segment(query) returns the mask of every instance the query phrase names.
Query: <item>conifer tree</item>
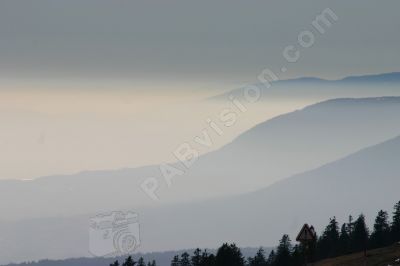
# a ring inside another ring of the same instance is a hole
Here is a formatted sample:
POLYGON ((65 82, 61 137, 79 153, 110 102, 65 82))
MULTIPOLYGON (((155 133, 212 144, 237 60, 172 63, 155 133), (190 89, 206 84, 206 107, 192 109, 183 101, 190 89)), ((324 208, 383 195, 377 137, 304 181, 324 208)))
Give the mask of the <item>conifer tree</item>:
POLYGON ((202 254, 201 249, 197 248, 194 252, 194 254, 191 259, 192 266, 201 266, 202 258, 202 254))
POLYGON ((351 214, 348 219, 347 228, 348 234, 350 238, 354 230, 354 224, 353 217, 351 214))
POLYGON ((257 252, 255 256, 252 259, 251 256, 248 260, 248 265, 251 266, 266 266, 266 260, 265 253, 263 249, 264 248, 260 248, 257 252))
POLYGON ((229 244, 225 243, 218 249, 216 257, 216 265, 219 266, 244 266, 244 259, 240 250, 235 244, 229 244))
POLYGON ((272 250, 269 255, 267 261, 267 266, 275 266, 276 264, 275 265, 276 259, 276 255, 274 250, 272 250))
POLYGON ((174 256, 172 261, 171 262, 171 266, 180 266, 180 260, 178 255, 174 256))
POLYGON ((395 242, 399 242, 400 240, 400 201, 394 206, 393 219, 393 220, 391 224, 391 231, 392 241, 395 242))
POLYGON ((110 266, 119 266, 119 262, 117 259, 116 261, 110 264, 110 266))
POLYGON ((365 222, 365 216, 361 214, 358 218, 354 223, 354 230, 351 237, 351 247, 353 252, 366 251, 367 247, 369 234, 368 229, 365 222))
POLYGON ((298 266, 303 265, 305 261, 305 247, 304 247, 301 245, 296 245, 293 249, 291 257, 291 265, 298 266))
POLYGON ((291 259, 291 251, 292 247, 291 245, 291 241, 288 235, 284 235, 281 240, 280 239, 279 245, 277 248, 275 263, 276 266, 286 266, 290 265, 291 259))
POLYGON ((137 266, 146 266, 145 262, 144 261, 143 257, 140 257, 138 261, 137 266))
POLYGON ((372 235, 371 233, 370 244, 371 248, 376 248, 383 247, 389 244, 390 242, 390 226, 388 220, 388 213, 382 210, 380 210, 375 220, 374 229, 372 235))
POLYGON ((133 256, 130 256, 127 258, 126 259, 122 265, 123 266, 135 266, 137 262, 134 261, 132 257, 133 256))
POLYGON ((213 254, 209 254, 206 249, 205 249, 203 253, 202 254, 201 266, 214 266, 216 263, 216 259, 214 255, 213 254))
POLYGON ((339 233, 338 222, 337 222, 335 217, 334 217, 332 218, 331 218, 329 223, 322 235, 318 241, 317 248, 318 252, 318 257, 319 259, 337 256, 339 251, 339 233))
POLYGON ((343 224, 341 228, 339 240, 339 249, 338 251, 340 255, 345 255, 349 253, 350 251, 350 237, 349 233, 348 226, 347 224, 343 224))
POLYGON ((186 252, 184 252, 181 256, 180 262, 180 266, 191 266, 190 255, 186 252))

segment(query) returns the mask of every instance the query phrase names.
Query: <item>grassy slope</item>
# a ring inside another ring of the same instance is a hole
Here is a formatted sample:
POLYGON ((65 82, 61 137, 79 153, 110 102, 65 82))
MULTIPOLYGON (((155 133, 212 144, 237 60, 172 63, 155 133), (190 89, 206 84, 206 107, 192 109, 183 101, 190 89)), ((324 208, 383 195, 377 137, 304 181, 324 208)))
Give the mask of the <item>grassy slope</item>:
POLYGON ((384 248, 373 250, 368 251, 368 256, 365 260, 363 253, 358 253, 340 257, 324 260, 314 264, 313 266, 365 266, 363 265, 370 266, 379 266, 396 265, 400 265, 395 263, 395 260, 400 258, 400 243, 392 246, 384 248))

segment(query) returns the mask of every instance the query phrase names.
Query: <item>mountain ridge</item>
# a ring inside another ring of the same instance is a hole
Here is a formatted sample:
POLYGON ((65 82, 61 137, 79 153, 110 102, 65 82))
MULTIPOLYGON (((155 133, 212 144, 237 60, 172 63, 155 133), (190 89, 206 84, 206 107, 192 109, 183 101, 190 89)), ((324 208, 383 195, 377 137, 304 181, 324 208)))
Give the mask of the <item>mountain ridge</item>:
MULTIPOLYGON (((390 211, 394 203, 398 201, 398 194, 400 165, 397 160, 400 156, 400 136, 366 148, 340 159, 310 171, 295 175, 258 191, 235 196, 187 204, 135 209, 134 204, 130 205, 139 214, 142 248, 146 250, 171 250, 171 239, 174 239, 174 249, 185 247, 212 247, 224 242, 235 242, 240 246, 274 246, 283 234, 288 234, 293 238, 304 223, 312 224, 319 233, 328 222, 328 218, 334 216, 342 223, 347 221, 347 215, 357 215, 361 213, 366 214, 368 225, 372 225, 377 210, 383 209, 390 211), (207 232, 198 236, 197 231, 207 232), (196 224, 196 230, 192 229, 196 224)), ((1 223, 0 230, 2 237, 0 244, 0 257, 7 258, 7 254, 13 254, 12 246, 7 245, 10 241, 24 244, 19 246, 19 252, 28 248, 33 253, 45 250, 54 256, 64 247, 76 255, 87 255, 88 240, 85 236, 89 216, 56 218, 51 220, 41 219, 34 221, 22 221, 18 223, 1 223), (56 233, 60 244, 56 247, 48 247, 46 239, 52 239, 56 233), (34 242, 35 249, 31 250, 34 242), (31 237, 27 239, 27 232, 31 237)))
MULTIPOLYGON (((238 194, 253 191, 271 184, 279 180, 323 165, 368 146, 396 136, 400 131, 400 97, 364 99, 343 99, 324 102, 284 115, 260 124, 238 137, 231 143, 216 151, 202 156, 184 175, 175 177, 172 186, 167 185, 160 171, 159 165, 113 171, 87 172, 76 175, 40 178, 32 181, 0 181, 0 211, 4 214, 2 220, 15 220, 39 217, 67 216, 129 207, 132 201, 136 207, 167 205, 182 202, 192 202, 238 194), (153 201, 139 186, 149 177, 156 178, 160 185, 156 192, 160 199, 160 203, 153 201), (14 202, 14 208, 10 209, 7 202, 14 202), (49 206, 48 202, 53 202, 57 208, 49 206), (18 196, 24 194, 24 199, 18 196)), ((184 170, 181 164, 177 163, 170 166, 184 170)))
MULTIPOLYGON (((267 87, 262 83, 249 84, 249 85, 259 87, 261 94, 260 101, 267 101, 274 99, 301 99, 305 95, 310 95, 318 100, 325 100, 346 97, 360 97, 360 95, 365 95, 362 97, 378 97, 383 95, 388 96, 399 96, 400 92, 398 87, 400 84, 400 72, 385 73, 354 76, 349 76, 339 79, 332 80, 315 77, 304 77, 282 80, 271 81, 269 86, 267 87)), ((243 93, 246 86, 234 89, 209 98, 206 100, 221 100, 226 101, 231 97, 241 100, 245 100, 243 93)))

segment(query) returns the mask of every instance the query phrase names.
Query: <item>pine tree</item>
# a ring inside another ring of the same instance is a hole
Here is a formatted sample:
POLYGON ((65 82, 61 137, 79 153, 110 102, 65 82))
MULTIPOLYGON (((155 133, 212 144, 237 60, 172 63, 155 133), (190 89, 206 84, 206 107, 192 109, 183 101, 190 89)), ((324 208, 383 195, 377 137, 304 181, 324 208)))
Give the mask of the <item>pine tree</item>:
POLYGON ((216 259, 214 255, 213 254, 209 254, 206 249, 205 249, 203 253, 202 254, 201 266, 212 266, 216 265, 216 259))
POLYGON ((156 262, 157 261, 153 260, 152 261, 147 263, 147 266, 156 266, 156 262))
POLYGON ((122 265, 123 266, 135 266, 137 262, 134 261, 132 257, 133 256, 130 256, 127 258, 126 259, 122 265))
POLYGON ((337 222, 335 217, 332 217, 328 225, 324 231, 318 242, 317 247, 318 258, 320 259, 325 258, 337 256, 339 252, 339 231, 338 222, 337 222))
POLYGON ((291 241, 288 235, 284 235, 280 241, 278 248, 277 246, 277 251, 276 255, 275 264, 277 266, 286 266, 290 265, 291 259, 291 251, 292 247, 291 245, 291 241))
POLYGON ((351 247, 353 252, 366 251, 369 236, 368 229, 365 222, 365 217, 364 215, 360 215, 358 219, 354 222, 354 230, 351 237, 351 247))
POLYGON ((257 252, 255 256, 252 259, 251 256, 248 260, 248 265, 251 266, 266 266, 266 260, 265 253, 263 249, 264 248, 260 248, 257 252))
POLYGON ((244 266, 244 259, 240 250, 235 244, 230 244, 225 243, 218 249, 216 257, 216 265, 221 266, 244 266))
POLYGON ((145 262, 144 261, 143 257, 139 257, 141 258, 138 260, 137 266, 146 266, 145 262))
POLYGON ((306 250, 304 249, 306 248, 301 245, 296 245, 293 249, 293 251, 291 257, 291 265, 299 266, 304 264, 305 260, 305 258, 304 254, 306 250))
POLYGON ((339 249, 338 251, 340 255, 345 255, 349 253, 350 251, 350 237, 347 224, 343 224, 341 228, 341 230, 339 240, 339 249))
POLYGON ((119 262, 117 259, 116 261, 110 264, 110 266, 119 266, 119 262))
POLYGON ((348 234, 350 238, 354 230, 354 223, 352 215, 350 215, 348 219, 347 228, 348 234))
POLYGON ((390 226, 388 220, 388 213, 382 210, 380 210, 375 220, 374 229, 372 235, 371 233, 370 244, 371 248, 376 248, 383 247, 389 244, 390 242, 390 226))
POLYGON ((201 266, 202 260, 202 254, 201 249, 197 248, 194 252, 194 254, 191 259, 192 266, 201 266))
POLYGON ((191 266, 190 255, 186 252, 184 252, 181 256, 180 262, 180 266, 191 266))
POLYGON ((275 265, 276 259, 276 255, 274 250, 272 250, 269 255, 267 261, 267 266, 275 266, 276 264, 275 265))
POLYGON ((173 260, 171 262, 171 266, 180 266, 180 260, 178 255, 174 256, 173 260))
POLYGON ((392 241, 395 242, 399 242, 400 240, 400 201, 394 206, 393 219, 393 220, 391 224, 391 231, 392 241))

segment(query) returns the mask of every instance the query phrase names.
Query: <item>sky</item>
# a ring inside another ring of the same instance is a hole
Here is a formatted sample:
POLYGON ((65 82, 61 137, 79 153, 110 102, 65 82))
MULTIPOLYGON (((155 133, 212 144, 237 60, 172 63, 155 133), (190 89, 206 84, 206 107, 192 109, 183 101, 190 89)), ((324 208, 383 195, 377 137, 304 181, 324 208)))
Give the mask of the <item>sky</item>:
POLYGON ((383 4, 372 0, 362 1, 248 1, 228 0, 192 2, 174 0, 170 1, 123 1, 87 0, 57 1, 45 0, 33 1, 8 0, 0 2, 0 68, 2 78, 70 79, 75 78, 125 78, 139 80, 173 80, 193 82, 216 81, 223 83, 251 81, 262 68, 279 68, 282 63, 282 51, 285 46, 296 42, 299 32, 310 29, 312 20, 326 8, 332 9, 339 19, 329 33, 318 37, 314 46, 308 50, 287 76, 316 76, 335 78, 349 75, 397 71, 400 54, 398 50, 400 20, 398 18, 399 2, 394 0, 383 4))
MULTIPOLYGON (((219 113, 226 105, 203 103, 205 98, 257 81, 258 74, 265 68, 279 70, 284 64, 288 69, 280 78, 311 76, 333 79, 351 75, 398 71, 400 56, 398 49, 400 40, 398 12, 400 5, 399 1, 387 1, 383 4, 375 1, 229 1, 127 1, 79 0, 63 1, 42 0, 34 1, 5 0, 0 2, 0 160, 0 179, 28 179, 46 175, 74 173, 80 171, 131 167, 174 160, 170 153, 181 143, 191 139, 206 126, 206 119, 219 113), (301 57, 297 62, 288 64, 281 53, 288 45, 298 45, 298 35, 306 30, 314 32, 315 41, 311 48, 301 49, 301 57), (311 21, 326 8, 330 8, 339 19, 323 34, 316 33, 311 21)), ((213 150, 227 143, 240 133, 275 115, 291 111, 311 103, 311 101, 290 103, 271 103, 267 106, 256 106, 214 145, 213 150)))

